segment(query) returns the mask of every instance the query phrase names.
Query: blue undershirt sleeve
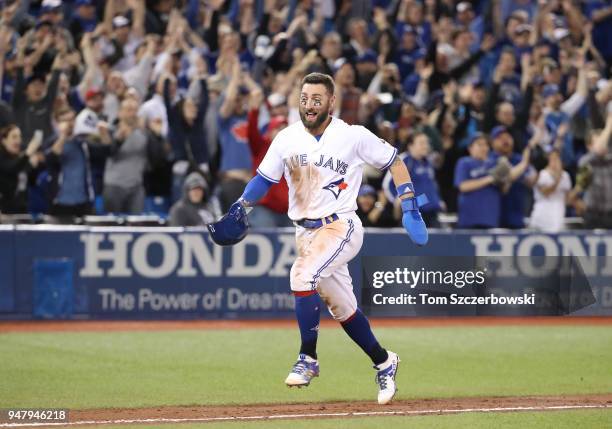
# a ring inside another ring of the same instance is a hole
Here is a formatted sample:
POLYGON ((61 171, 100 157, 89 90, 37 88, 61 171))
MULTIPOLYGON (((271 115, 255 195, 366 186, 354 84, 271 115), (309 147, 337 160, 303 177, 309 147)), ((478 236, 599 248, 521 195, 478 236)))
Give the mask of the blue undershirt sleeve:
POLYGON ((240 199, 247 201, 249 205, 253 205, 263 197, 274 183, 258 174, 252 178, 247 185, 240 199))

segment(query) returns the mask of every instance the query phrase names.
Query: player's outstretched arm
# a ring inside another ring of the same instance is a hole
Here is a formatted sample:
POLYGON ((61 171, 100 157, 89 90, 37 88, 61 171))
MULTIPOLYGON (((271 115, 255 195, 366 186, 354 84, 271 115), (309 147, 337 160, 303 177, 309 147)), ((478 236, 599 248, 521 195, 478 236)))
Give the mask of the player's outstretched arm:
POLYGON ((257 203, 261 198, 263 198, 269 189, 275 182, 268 180, 259 174, 257 174, 251 179, 245 188, 245 189, 240 199, 236 202, 241 204, 246 207, 251 207, 257 203))
POLYGON ((401 203, 402 213, 403 211, 402 223, 407 232, 414 243, 420 246, 426 245, 428 238, 428 233, 427 228, 420 214, 419 207, 427 203, 427 198, 422 194, 418 199, 415 195, 415 190, 409 173, 404 163, 397 155, 389 168, 397 190, 401 203))
POLYGON ((237 243, 246 237, 249 227, 247 212, 247 208, 252 206, 263 197, 274 183, 258 174, 250 180, 239 200, 232 204, 228 212, 218 221, 207 226, 214 242, 220 245, 232 245, 237 243))

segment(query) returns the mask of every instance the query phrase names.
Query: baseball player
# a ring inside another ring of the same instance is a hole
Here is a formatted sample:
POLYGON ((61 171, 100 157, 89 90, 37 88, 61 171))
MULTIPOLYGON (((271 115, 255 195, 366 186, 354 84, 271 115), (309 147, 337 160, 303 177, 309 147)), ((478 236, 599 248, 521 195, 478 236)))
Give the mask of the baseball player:
POLYGON ((221 221, 209 226, 213 239, 220 244, 233 244, 245 237, 248 227, 246 209, 263 197, 271 185, 279 182, 284 175, 289 189, 289 217, 296 226, 297 257, 290 272, 291 289, 295 297, 296 315, 301 336, 301 345, 298 358, 285 381, 288 386, 308 386, 313 378, 320 375, 316 349, 322 299, 335 320, 339 321, 346 333, 371 359, 377 372, 375 380, 379 387, 378 404, 388 404, 397 391, 395 380, 400 359, 397 354, 382 347, 372 332, 369 322, 357 306, 347 263, 359 253, 363 238, 363 228, 355 211, 357 207, 356 200, 361 183, 363 165, 367 163, 383 170, 389 167, 398 192, 403 212, 403 224, 413 241, 420 246, 428 241, 427 230, 420 213, 414 189, 406 166, 397 156, 397 150, 362 126, 350 126, 341 120, 332 116, 335 100, 333 79, 328 75, 312 72, 302 80, 299 104, 300 121, 289 126, 278 133, 257 170, 257 175, 248 183, 242 196, 221 221))

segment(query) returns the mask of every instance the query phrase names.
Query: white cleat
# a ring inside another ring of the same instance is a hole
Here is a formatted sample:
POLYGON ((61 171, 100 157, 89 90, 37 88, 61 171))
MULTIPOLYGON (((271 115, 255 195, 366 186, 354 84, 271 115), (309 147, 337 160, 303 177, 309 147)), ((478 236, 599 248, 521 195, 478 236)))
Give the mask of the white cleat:
POLYGON ((384 405, 391 402, 397 391, 395 380, 397 373, 400 360, 398 355, 394 352, 388 351, 388 359, 384 363, 373 367, 378 371, 375 380, 379 387, 378 398, 378 403, 384 405))
POLYGON ((288 387, 296 387, 300 388, 304 386, 308 386, 313 378, 319 376, 319 368, 318 361, 304 354, 300 354, 297 361, 293 366, 292 370, 286 378, 285 382, 288 387))

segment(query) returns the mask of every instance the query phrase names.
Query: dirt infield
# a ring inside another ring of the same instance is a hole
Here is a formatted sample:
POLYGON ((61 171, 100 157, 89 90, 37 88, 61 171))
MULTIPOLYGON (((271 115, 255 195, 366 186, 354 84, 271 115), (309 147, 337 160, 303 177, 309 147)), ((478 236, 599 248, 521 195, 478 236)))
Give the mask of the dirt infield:
MULTIPOLYGON (((77 320, 59 321, 0 321, 0 333, 11 332, 83 332, 136 331, 222 329, 231 329, 292 328, 296 327, 296 321, 291 318, 281 320, 238 320, 234 321, 220 320, 156 321, 81 321, 77 320)), ((452 318, 410 318, 372 319, 372 326, 377 327, 412 327, 491 326, 527 326, 598 325, 607 326, 612 324, 612 317, 456 317, 452 318)), ((336 327, 338 323, 330 319, 321 320, 321 327, 336 327)))
POLYGON ((380 406, 372 402, 343 402, 300 404, 274 404, 239 406, 171 407, 133 409, 93 410, 71 412, 71 417, 74 421, 93 420, 163 418, 190 419, 195 418, 240 417, 305 415, 314 418, 319 414, 340 414, 355 415, 380 413, 413 414, 428 414, 442 410, 457 412, 463 410, 499 408, 528 408, 591 406, 612 406, 612 393, 603 395, 544 397, 510 397, 431 399, 398 401, 386 406, 380 406))
MULTIPOLYGON (((398 401, 386 406, 379 406, 372 402, 343 402, 296 404, 269 404, 222 406, 199 406, 110 409, 71 410, 68 424, 54 424, 54 426, 76 426, 121 424, 210 422, 229 421, 246 421, 292 419, 343 418, 382 416, 393 416, 433 415, 482 412, 552 411, 556 410, 612 408, 612 393, 599 395, 496 397, 486 397, 406 400, 398 401)), ((0 427, 28 427, 34 425, 25 423, 9 423, 0 421, 0 427)))

